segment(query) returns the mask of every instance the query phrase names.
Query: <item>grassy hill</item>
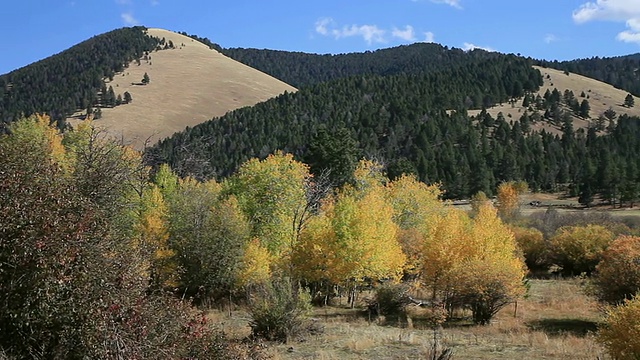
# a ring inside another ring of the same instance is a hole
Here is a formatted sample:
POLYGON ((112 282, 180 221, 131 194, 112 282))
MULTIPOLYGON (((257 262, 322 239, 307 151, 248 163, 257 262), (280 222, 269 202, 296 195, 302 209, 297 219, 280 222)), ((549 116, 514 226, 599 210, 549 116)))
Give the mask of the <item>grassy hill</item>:
MULTIPOLYGON (((115 74, 113 81, 107 81, 107 86, 112 86, 116 94, 123 94, 126 90, 131 94, 133 101, 126 105, 102 109, 102 118, 95 122, 104 127, 111 133, 138 147, 142 146, 146 140, 149 144, 182 130, 188 126, 193 126, 212 118, 224 115, 228 111, 255 104, 287 91, 292 92, 296 89, 279 80, 229 58, 203 44, 184 35, 161 29, 149 29, 147 34, 174 43, 175 48, 166 50, 151 52, 148 60, 142 60, 139 65, 133 60, 123 72, 115 74), (150 80, 148 85, 139 84, 145 73, 149 74, 150 80)), ((78 114, 68 120, 73 124, 78 121, 78 114)))
MULTIPOLYGON (((640 116, 640 106, 628 108, 622 105, 628 93, 609 84, 581 75, 573 73, 566 73, 557 69, 534 66, 534 68, 540 71, 544 79, 544 83, 535 94, 542 96, 548 90, 552 92, 554 88, 562 93, 566 90, 571 90, 581 102, 580 94, 584 93, 590 105, 590 120, 573 116, 574 128, 586 128, 594 120, 611 107, 618 115, 625 114, 632 116, 640 116)), ((507 119, 518 120, 526 109, 522 105, 522 97, 513 104, 506 103, 488 108, 487 112, 495 118, 501 112, 507 119)), ((560 129, 547 122, 541 122, 534 125, 537 130, 544 129, 553 133, 560 133, 560 129)), ((468 114, 474 116, 480 113, 480 110, 470 110, 468 114)), ((640 98, 634 96, 637 105, 640 98)))

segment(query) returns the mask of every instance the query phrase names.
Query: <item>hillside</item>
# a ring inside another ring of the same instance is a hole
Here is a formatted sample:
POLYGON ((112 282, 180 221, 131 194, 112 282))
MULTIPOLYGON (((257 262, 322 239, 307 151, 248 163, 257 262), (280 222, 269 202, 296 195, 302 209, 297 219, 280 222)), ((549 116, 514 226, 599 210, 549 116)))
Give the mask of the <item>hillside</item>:
POLYGON ((176 48, 152 52, 149 59, 140 61, 140 66, 133 60, 124 71, 115 75, 112 81, 107 81, 107 86, 112 86, 116 94, 130 93, 134 101, 125 105, 102 109, 102 118, 95 122, 108 129, 111 133, 139 146, 146 140, 151 144, 174 133, 212 118, 224 115, 228 111, 255 104, 268 99, 286 91, 292 92, 296 89, 274 78, 231 59, 201 43, 181 34, 161 29, 149 29, 147 33, 151 36, 172 42, 176 48), (140 85, 141 80, 146 72, 150 79, 149 85, 140 85))
POLYGON ((158 39, 148 36, 144 27, 133 27, 114 30, 88 39, 58 54, 0 76, 0 132, 4 125, 15 120, 23 115, 27 116, 37 113, 47 113, 62 126, 61 119, 79 109, 86 109, 90 105, 96 104, 98 100, 98 92, 104 84, 104 80, 123 70, 124 66, 135 59, 142 57, 142 53, 154 50, 158 45, 158 39))
POLYGON ((224 54, 247 65, 260 70, 299 88, 304 87, 351 76, 370 75, 386 76, 404 74, 421 74, 430 73, 448 68, 453 64, 457 64, 471 57, 477 59, 496 59, 503 55, 494 52, 478 51, 468 52, 434 43, 416 43, 371 51, 340 54, 317 54, 263 49, 241 48, 223 48, 218 45, 209 42, 213 48, 219 49, 224 54))
MULTIPOLYGON (((589 124, 611 107, 618 114, 626 114, 630 116, 640 116, 640 106, 630 107, 623 106, 624 100, 628 93, 609 84, 582 75, 571 73, 567 74, 557 69, 534 66, 534 68, 540 71, 544 79, 544 83, 535 94, 543 97, 546 91, 552 91, 556 88, 561 94, 568 90, 572 91, 579 100, 584 100, 580 96, 583 92, 590 105, 590 119, 581 118, 577 116, 572 116, 575 128, 587 128, 589 124)), ((513 104, 506 103, 488 108, 487 112, 496 118, 500 112, 506 117, 513 120, 519 119, 526 109, 523 105, 523 98, 518 98, 513 104)), ((555 133, 560 133, 562 129, 547 122, 541 122, 533 126, 539 130, 543 129, 555 133)), ((469 115, 474 116, 480 113, 480 110, 470 110, 469 115)), ((640 98, 634 96, 635 104, 640 104, 640 98)))
POLYGON ((596 57, 559 62, 555 61, 538 61, 537 64, 542 66, 578 74, 602 81, 640 97, 640 74, 638 71, 640 68, 640 53, 623 56, 611 57, 596 57))
MULTIPOLYGON (((167 162, 182 175, 191 175, 199 178, 224 177, 234 172, 239 164, 253 157, 264 157, 276 150, 291 152, 310 163, 314 172, 329 167, 337 180, 349 169, 337 170, 333 164, 353 161, 345 158, 373 157, 385 161, 391 176, 406 172, 417 173, 421 180, 430 182, 443 181, 450 197, 465 196, 480 189, 490 191, 497 181, 506 177, 494 164, 495 178, 482 183, 470 178, 469 165, 474 165, 479 156, 476 142, 484 136, 481 130, 470 128, 470 119, 461 114, 449 117, 444 110, 448 108, 463 109, 469 106, 479 107, 496 102, 505 101, 512 96, 513 84, 519 84, 518 91, 535 91, 542 82, 541 74, 525 59, 510 55, 495 55, 487 59, 484 52, 472 52, 455 62, 444 64, 442 70, 421 74, 411 74, 354 76, 302 88, 298 93, 281 96, 253 107, 235 111, 177 134, 163 141, 153 149, 157 161, 167 162), (465 176, 460 176, 458 166, 466 167, 465 176)), ((499 156, 505 151, 501 150, 494 155, 499 156)), ((505 146, 496 141, 497 146, 505 146)))

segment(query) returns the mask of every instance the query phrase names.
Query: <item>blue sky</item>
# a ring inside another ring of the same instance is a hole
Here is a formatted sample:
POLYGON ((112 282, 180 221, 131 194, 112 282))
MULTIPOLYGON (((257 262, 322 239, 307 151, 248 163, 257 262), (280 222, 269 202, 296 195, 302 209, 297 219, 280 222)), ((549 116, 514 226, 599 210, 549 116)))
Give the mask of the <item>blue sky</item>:
POLYGON ((516 53, 537 58, 562 60, 596 56, 613 56, 640 52, 640 0, 542 0, 538 1, 504 0, 326 0, 322 1, 304 0, 86 0, 10 0, 3 3, 0 12, 0 33, 4 35, 4 43, 0 52, 0 75, 61 51, 92 36, 124 26, 139 25, 186 32, 208 38, 224 47, 250 47, 321 53, 340 53, 371 50, 422 41, 433 41, 451 47, 464 48, 481 47, 507 53, 516 53))

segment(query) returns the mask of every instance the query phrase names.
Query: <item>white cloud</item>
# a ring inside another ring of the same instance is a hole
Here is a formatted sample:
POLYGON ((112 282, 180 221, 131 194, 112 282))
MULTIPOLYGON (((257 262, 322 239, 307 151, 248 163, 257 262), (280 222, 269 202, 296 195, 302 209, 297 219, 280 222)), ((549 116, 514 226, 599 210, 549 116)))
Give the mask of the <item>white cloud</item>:
POLYGON ((495 52, 496 50, 492 48, 488 47, 484 47, 478 46, 472 43, 465 42, 463 45, 462 50, 467 51, 471 51, 477 49, 479 49, 491 52, 495 52))
POLYGON ((150 3, 152 6, 156 6, 160 4, 161 3, 157 0, 151 0, 150 3))
POLYGON ((550 44, 550 43, 558 41, 560 39, 555 35, 550 33, 545 35, 544 40, 545 43, 550 44))
POLYGON ((462 9, 462 5, 461 7, 460 2, 462 0, 431 0, 431 2, 435 3, 439 3, 446 4, 455 8, 462 9))
POLYGON ((354 25, 349 26, 345 26, 340 29, 335 29, 331 30, 331 34, 337 39, 347 37, 358 36, 362 36, 365 41, 370 45, 375 42, 378 43, 382 43, 386 42, 385 35, 386 31, 377 27, 376 25, 354 25))
POLYGON ((591 1, 584 3, 577 9, 573 11, 572 16, 574 21, 579 24, 585 23, 591 21, 609 21, 626 22, 627 30, 620 32, 616 37, 617 40, 625 42, 632 42, 640 44, 640 5, 638 0, 596 0, 595 2, 591 1))
POLYGON ((400 39, 405 41, 412 42, 416 41, 415 33, 413 27, 409 25, 406 25, 404 29, 404 30, 399 29, 394 27, 392 30, 392 36, 400 39))
POLYGON ((327 26, 332 25, 333 25, 334 21, 330 18, 322 18, 315 22, 315 28, 316 32, 322 35, 328 35, 329 33, 327 26))
POLYGON ((433 32, 425 32, 424 35, 425 35, 424 42, 428 43, 432 43, 435 42, 435 36, 433 32))
POLYGON ((385 37, 386 33, 385 29, 381 29, 375 25, 356 25, 344 26, 341 28, 337 27, 335 21, 331 18, 322 18, 315 22, 315 29, 316 33, 326 36, 332 36, 337 39, 356 36, 360 36, 370 45, 373 43, 383 43, 387 41, 385 37))
POLYGON ((580 23, 597 20, 626 21, 633 18, 640 18, 640 5, 637 0, 597 0, 594 2, 587 2, 581 5, 578 9, 574 10, 572 15, 575 22, 580 23))
POLYGON ((138 25, 139 23, 139 21, 135 18, 131 12, 125 12, 127 13, 122 13, 121 16, 122 21, 127 25, 130 26, 138 25))

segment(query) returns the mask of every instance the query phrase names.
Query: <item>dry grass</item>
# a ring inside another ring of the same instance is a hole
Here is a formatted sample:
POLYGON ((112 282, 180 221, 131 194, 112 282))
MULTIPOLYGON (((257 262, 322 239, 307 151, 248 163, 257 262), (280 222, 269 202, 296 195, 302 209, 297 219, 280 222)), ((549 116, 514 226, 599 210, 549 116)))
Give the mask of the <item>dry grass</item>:
MULTIPOLYGON (((589 96, 588 100, 591 108, 590 113, 591 118, 595 119, 611 106, 618 114, 627 114, 633 116, 640 116, 640 106, 629 108, 622 106, 624 100, 628 93, 603 82, 577 74, 571 73, 567 76, 561 71, 549 68, 544 68, 537 66, 533 66, 543 74, 544 84, 539 88, 538 95, 543 96, 546 90, 552 91, 556 87, 562 94, 567 89, 571 90, 580 102, 584 99, 579 96, 583 92, 589 96)), ((496 106, 486 110, 495 118, 501 111, 508 120, 518 120, 522 115, 525 110, 521 105, 523 99, 518 99, 513 107, 510 103, 496 106)), ((534 129, 539 130, 543 129, 555 133, 560 133, 559 129, 550 125, 546 124, 535 124, 534 129)), ((574 117, 574 128, 583 128, 589 126, 589 121, 578 117, 574 117)), ((468 115, 476 115, 481 111, 477 110, 470 110, 468 115)), ((639 104, 640 98, 635 97, 636 104, 639 104)))
MULTIPOLYGON (((596 302, 583 294, 581 280, 531 280, 530 296, 519 301, 517 312, 514 317, 515 306, 505 307, 490 326, 475 326, 464 320, 446 326, 435 333, 440 349, 447 347, 453 350, 455 359, 588 359, 607 359, 602 348, 594 341, 593 334, 600 319, 600 313, 596 302)), ((434 331, 421 323, 419 315, 414 311, 411 323, 385 325, 380 322, 371 322, 356 309, 348 309, 336 307, 317 308, 314 315, 325 327, 325 334, 308 337, 305 341, 286 344, 271 344, 267 352, 274 359, 307 359, 330 360, 366 359, 427 359, 434 342, 434 331)), ((234 337, 243 337, 249 335, 248 316, 242 312, 233 312, 231 318, 228 312, 213 311, 210 317, 234 337)))
MULTIPOLYGON (((102 119, 96 121, 97 125, 102 125, 114 135, 139 148, 148 137, 152 143, 176 132, 218 116, 224 115, 228 111, 247 106, 251 106, 287 91, 295 91, 296 89, 281 81, 229 58, 188 37, 170 31, 159 29, 149 29, 148 34, 172 41, 177 48, 150 53, 151 59, 147 61, 142 60, 139 66, 133 61, 123 73, 116 75, 108 85, 112 86, 116 94, 123 94, 126 90, 132 95, 133 103, 111 108, 102 109, 102 119), (150 83, 145 86, 139 85, 145 72, 150 76, 150 83)), ((79 120, 69 119, 72 124, 79 120)))

